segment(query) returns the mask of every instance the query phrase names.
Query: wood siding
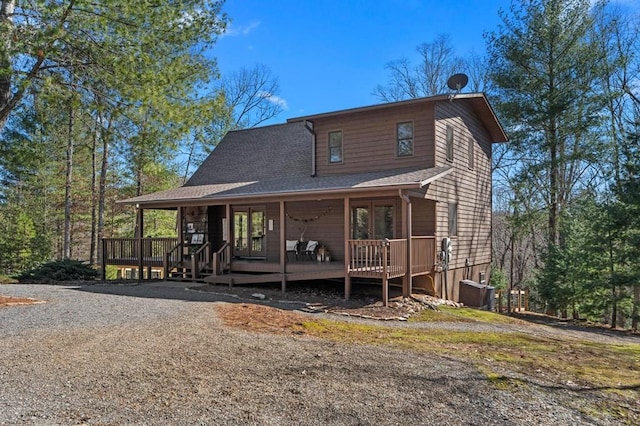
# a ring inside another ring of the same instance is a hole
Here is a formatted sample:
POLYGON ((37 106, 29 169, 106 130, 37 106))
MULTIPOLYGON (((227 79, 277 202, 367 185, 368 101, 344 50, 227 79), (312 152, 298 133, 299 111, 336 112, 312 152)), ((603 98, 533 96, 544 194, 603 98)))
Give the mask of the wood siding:
POLYGON ((333 200, 314 201, 296 202, 285 202, 286 218, 286 239, 291 240, 299 240, 303 231, 305 241, 316 240, 327 247, 331 255, 332 261, 344 261, 344 216, 343 212, 344 208, 342 199, 337 199, 333 200))
POLYGON ((266 205, 266 221, 265 226, 266 230, 267 252, 267 261, 272 262, 280 262, 280 208, 279 203, 270 203, 266 205), (273 229, 269 230, 269 221, 273 221, 273 229))
POLYGON ((223 239, 224 232, 223 229, 223 218, 225 218, 225 206, 208 206, 208 221, 209 241, 211 241, 213 251, 217 251, 224 244, 223 239))
POLYGON ((314 131, 316 135, 316 171, 319 176, 326 175, 365 172, 373 170, 384 170, 417 166, 430 167, 434 165, 433 139, 434 135, 434 104, 404 106, 391 110, 377 110, 356 112, 333 117, 319 118, 314 123, 314 131), (414 155, 407 157, 396 157, 396 123, 413 121, 413 135, 414 155), (329 163, 328 144, 328 133, 337 130, 343 131, 343 163, 329 163))
POLYGON ((436 202, 432 200, 421 199, 417 198, 411 198, 412 206, 412 232, 414 236, 431 236, 435 235, 436 229, 436 202))
POLYGON ((467 258, 471 266, 489 264, 491 260, 491 141, 487 132, 478 117, 461 103, 454 102, 441 102, 436 105, 435 126, 436 143, 435 148, 436 166, 451 165, 455 168, 454 172, 432 183, 428 190, 427 197, 436 200, 436 235, 439 240, 448 236, 452 238, 453 250, 451 269, 463 268, 467 258), (457 203, 457 235, 451 237, 448 224, 449 203, 457 203), (454 131, 454 157, 452 162, 446 159, 446 126, 451 126, 454 131), (470 136, 474 139, 474 168, 470 170, 468 161, 470 136))

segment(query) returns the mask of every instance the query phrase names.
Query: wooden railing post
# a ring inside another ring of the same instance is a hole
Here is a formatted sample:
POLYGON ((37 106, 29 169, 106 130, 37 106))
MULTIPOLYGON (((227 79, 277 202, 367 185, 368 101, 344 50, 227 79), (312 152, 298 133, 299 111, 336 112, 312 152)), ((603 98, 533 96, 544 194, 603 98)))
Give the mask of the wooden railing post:
POLYGON ((165 251, 165 252, 162 259, 162 267, 164 271, 163 279, 167 280, 167 276, 168 278, 171 271, 172 266, 171 263, 171 253, 176 249, 174 249, 170 251, 165 251))
POLYGON ((387 260, 388 256, 388 250, 389 246, 387 242, 383 242, 383 255, 381 260, 382 262, 382 276, 383 298, 383 306, 388 306, 389 291, 388 278, 388 264, 387 260))
POLYGON ((142 281, 143 280, 144 268, 144 248, 143 239, 139 236, 137 241, 138 243, 138 281, 142 281))
POLYGON ((107 249, 107 243, 106 239, 103 238, 101 242, 102 246, 101 261, 101 266, 102 280, 106 282, 106 267, 107 253, 106 255, 107 249))

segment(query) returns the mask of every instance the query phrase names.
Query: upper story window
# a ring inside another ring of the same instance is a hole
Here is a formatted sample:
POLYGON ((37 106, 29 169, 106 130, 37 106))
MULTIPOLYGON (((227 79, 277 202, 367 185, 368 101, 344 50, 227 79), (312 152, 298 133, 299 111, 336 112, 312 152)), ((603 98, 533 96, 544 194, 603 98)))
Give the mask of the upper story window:
POLYGON ((397 123, 396 127, 397 145, 397 157, 413 156, 413 122, 404 122, 402 123, 397 123))
POLYGON ((328 145, 329 159, 329 163, 341 163, 343 160, 343 149, 342 151, 343 143, 343 136, 342 131, 333 131, 328 133, 328 145))
POLYGON ((473 137, 469 137, 468 140, 468 168, 472 170, 473 168, 474 170, 475 162, 474 155, 475 145, 475 141, 473 137))
POLYGON ((453 131, 453 127, 447 125, 446 130, 446 159, 449 161, 453 161, 453 155, 454 147, 453 139, 454 134, 453 131))

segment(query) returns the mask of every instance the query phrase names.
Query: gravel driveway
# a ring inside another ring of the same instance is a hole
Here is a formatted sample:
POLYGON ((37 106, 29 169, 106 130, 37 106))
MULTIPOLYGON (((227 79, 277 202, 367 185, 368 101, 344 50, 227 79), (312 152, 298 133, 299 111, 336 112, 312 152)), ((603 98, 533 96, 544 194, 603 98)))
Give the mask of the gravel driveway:
MULTIPOLYGON (((236 295, 188 291, 180 285, 154 284, 138 286, 101 286, 71 287, 40 285, 0 285, 0 294, 47 300, 44 304, 0 308, 0 424, 27 424, 34 425, 71 424, 113 425, 126 424, 167 424, 352 425, 467 424, 471 425, 616 424, 607 418, 591 417, 580 410, 580 401, 589 402, 590 393, 533 385, 501 390, 490 384, 479 370, 459 360, 365 345, 340 344, 307 337, 252 333, 225 327, 216 316, 216 304, 246 301, 236 295)), ((278 306, 289 310, 301 306, 294 301, 279 301, 278 306)))

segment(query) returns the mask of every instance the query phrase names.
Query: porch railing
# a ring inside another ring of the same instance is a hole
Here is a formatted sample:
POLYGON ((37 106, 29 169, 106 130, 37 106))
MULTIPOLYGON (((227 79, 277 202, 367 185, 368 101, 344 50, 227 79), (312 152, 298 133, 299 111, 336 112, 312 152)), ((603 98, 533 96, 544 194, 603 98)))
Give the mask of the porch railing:
MULTIPOLYGON (((392 240, 349 240, 349 269, 352 276, 379 278, 383 273, 389 278, 398 277, 404 275, 406 271, 407 248, 406 239, 396 239, 392 240), (386 247, 386 255, 384 252, 386 247)), ((434 236, 420 236, 411 238, 412 250, 412 263, 411 272, 414 276, 428 273, 433 271, 436 259, 436 242, 434 236)))
POLYGON ((227 242, 214 254, 213 259, 212 271, 214 275, 219 275, 229 268, 230 264, 231 256, 231 246, 229 242, 227 242))
POLYGON ((426 274, 433 271, 436 260, 436 243, 435 236, 420 236, 411 238, 412 248, 412 276, 426 274))
POLYGON ((192 279, 195 280, 199 277, 200 273, 210 267, 211 259, 211 246, 210 242, 205 242, 198 250, 191 254, 191 267, 192 279))
POLYGON ((181 266, 182 260, 181 252, 183 254, 184 247, 183 243, 177 243, 174 247, 164 253, 163 264, 164 271, 164 275, 165 279, 168 277, 172 270, 181 266))
POLYGON ((406 239, 395 239, 393 240, 349 240, 349 271, 351 276, 367 278, 378 278, 382 277, 391 278, 399 277, 404 275, 406 271, 406 260, 407 256, 406 243, 406 239))
POLYGON ((135 266, 139 265, 142 259, 142 266, 163 266, 164 254, 170 251, 178 242, 178 238, 103 238, 103 264, 108 265, 112 265, 135 266))

